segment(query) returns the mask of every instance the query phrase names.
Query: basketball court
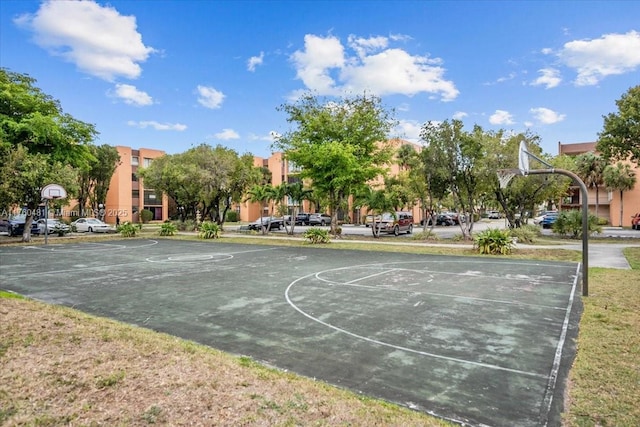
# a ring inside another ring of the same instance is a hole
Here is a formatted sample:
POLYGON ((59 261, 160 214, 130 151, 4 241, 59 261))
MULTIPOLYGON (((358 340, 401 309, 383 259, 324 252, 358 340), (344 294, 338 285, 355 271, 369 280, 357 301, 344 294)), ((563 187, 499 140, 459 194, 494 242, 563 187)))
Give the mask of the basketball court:
POLYGON ((328 249, 321 247, 289 247, 157 239, 22 247, 0 247, 0 287, 29 297, 178 336, 357 392, 468 425, 515 426, 559 425, 566 374, 573 360, 581 303, 579 295, 580 267, 577 263, 507 260, 496 257, 456 257, 328 249))

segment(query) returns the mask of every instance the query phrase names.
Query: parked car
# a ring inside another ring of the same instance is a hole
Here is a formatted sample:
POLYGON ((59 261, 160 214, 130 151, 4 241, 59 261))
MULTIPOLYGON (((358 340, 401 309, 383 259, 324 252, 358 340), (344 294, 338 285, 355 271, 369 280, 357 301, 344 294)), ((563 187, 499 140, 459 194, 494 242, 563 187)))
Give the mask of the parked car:
MULTIPOLYGON (((0 219, 0 232, 7 232, 10 237, 23 235, 26 219, 26 215, 20 214, 22 215, 12 215, 5 219, 0 219)), ((40 235, 40 230, 35 220, 31 223, 31 235, 40 235)))
POLYGON ((461 215, 455 212, 442 212, 443 215, 447 215, 448 216, 452 219, 456 225, 460 224, 460 222, 465 222, 465 218, 464 215, 461 215))
POLYGON ((310 225, 319 225, 323 226, 327 225, 331 223, 331 216, 323 213, 315 213, 310 215, 308 223, 310 225))
POLYGON ((66 233, 70 231, 70 227, 66 224, 57 219, 46 219, 42 218, 36 221, 40 234, 45 234, 45 223, 48 234, 58 233, 63 232, 61 233, 66 233))
POLYGON ((284 219, 271 216, 264 216, 266 217, 261 217, 256 220, 248 225, 250 230, 261 230, 264 226, 268 230, 280 230, 283 226, 284 219))
POLYGON ((557 221, 559 214, 560 213, 554 212, 544 215, 543 219, 538 223, 545 229, 551 228, 553 224, 557 221))
POLYGON ((391 213, 387 212, 382 214, 379 220, 375 221, 375 226, 378 231, 382 233, 392 233, 397 236, 402 232, 406 232, 407 234, 411 234, 413 230, 413 215, 409 212, 399 212, 391 213))
POLYGON ((640 212, 637 212, 632 218, 631 228, 636 230, 640 230, 640 212))
POLYGON ((366 227, 370 227, 375 221, 379 221, 381 216, 379 215, 374 215, 376 216, 369 214, 371 215, 366 215, 365 220, 365 225, 366 227))
POLYGON ((540 215, 534 218, 533 221, 535 225, 539 225, 540 223, 544 218, 547 214, 556 213, 558 212, 554 210, 552 211, 546 211, 544 212, 540 215))
POLYGON ((311 214, 309 213, 301 212, 296 215, 295 221, 296 225, 309 225, 309 218, 311 214))
POLYGON ((487 218, 492 219, 498 219, 502 218, 502 216, 500 212, 495 210, 489 210, 491 211, 487 211, 487 218))
POLYGON ((116 231, 113 227, 100 220, 96 218, 80 218, 75 221, 71 223, 73 228, 78 232, 86 232, 107 233, 116 231))

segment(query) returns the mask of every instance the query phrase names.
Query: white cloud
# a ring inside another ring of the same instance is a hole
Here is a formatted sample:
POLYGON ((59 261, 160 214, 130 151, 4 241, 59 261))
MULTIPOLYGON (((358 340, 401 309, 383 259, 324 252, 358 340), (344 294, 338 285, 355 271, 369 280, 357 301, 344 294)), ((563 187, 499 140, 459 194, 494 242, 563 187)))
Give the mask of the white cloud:
POLYGON ((263 64, 264 54, 264 52, 260 52, 259 56, 251 56, 247 62, 247 67, 248 71, 254 72, 257 66, 263 64))
POLYGON ((355 92, 370 91, 380 96, 392 94, 401 94, 412 96, 422 92, 439 95, 443 101, 450 101, 456 98, 459 93, 453 82, 444 79, 445 69, 440 66, 442 60, 425 56, 412 55, 401 49, 388 47, 389 40, 384 37, 358 38, 352 35, 348 39, 348 46, 355 53, 349 56, 340 40, 333 36, 323 37, 307 34, 305 38, 305 47, 303 51, 297 51, 290 57, 297 71, 297 76, 307 88, 321 95, 339 95, 346 91, 355 92))
POLYGON ((408 140, 412 142, 416 142, 420 140, 420 132, 423 124, 413 120, 400 120, 395 130, 398 135, 402 138, 408 140))
POLYGON ((145 106, 152 105, 153 101, 152 97, 145 92, 138 90, 135 86, 126 84, 116 84, 115 89, 115 96, 123 100, 126 104, 138 106, 145 106))
POLYGON ((595 85, 607 76, 633 72, 640 67, 640 33, 636 31, 630 31, 625 34, 607 34, 597 39, 591 40, 577 40, 566 43, 557 54, 561 62, 565 65, 576 70, 578 74, 575 80, 577 86, 595 85))
POLYGON ((489 122, 493 125, 509 125, 514 124, 513 117, 508 111, 500 110, 496 110, 494 114, 489 117, 489 122))
POLYGON ((539 123, 546 124, 552 124, 560 122, 564 120, 566 116, 565 114, 560 114, 550 109, 542 107, 534 108, 530 109, 530 112, 539 123))
POLYGON ((130 126, 139 128, 144 129, 149 127, 160 131, 183 131, 187 129, 187 126, 182 124, 177 123, 173 124, 169 123, 160 123, 156 121, 138 121, 140 122, 133 121, 129 121, 126 123, 130 126))
POLYGON ((276 132, 272 131, 267 135, 257 135, 253 133, 250 133, 248 137, 250 139, 248 140, 257 141, 262 141, 273 142, 275 139, 276 132))
POLYGON ((50 0, 42 3, 36 14, 24 14, 13 20, 17 25, 33 32, 34 42, 52 55, 59 56, 74 64, 85 73, 110 81, 118 77, 134 79, 140 76, 142 70, 139 63, 143 62, 156 50, 143 44, 141 34, 137 32, 136 18, 132 16, 122 16, 115 8, 107 6, 103 7, 93 1, 58 1, 50 0))
POLYGON ((453 114, 452 118, 458 120, 460 120, 468 116, 467 112, 457 111, 453 114))
POLYGON ((543 85, 547 89, 553 88, 559 85, 562 80, 560 76, 559 70, 551 68, 546 68, 538 70, 541 75, 535 80, 530 85, 537 86, 543 85))
POLYGON ((214 138, 221 140, 228 140, 239 139, 240 137, 238 133, 234 130, 229 128, 224 128, 221 132, 214 134, 214 138))
POLYGON ((221 92, 212 87, 202 86, 197 86, 197 91, 199 95, 198 102, 205 107, 212 109, 216 109, 220 108, 223 101, 226 96, 221 92))

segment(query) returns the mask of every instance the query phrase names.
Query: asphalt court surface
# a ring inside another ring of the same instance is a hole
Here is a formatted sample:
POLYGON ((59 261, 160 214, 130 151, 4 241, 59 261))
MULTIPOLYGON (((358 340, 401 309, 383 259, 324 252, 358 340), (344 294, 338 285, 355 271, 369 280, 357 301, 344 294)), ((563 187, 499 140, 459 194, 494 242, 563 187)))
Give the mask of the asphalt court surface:
POLYGON ((458 257, 328 249, 314 246, 294 247, 164 240, 160 239, 0 248, 0 288, 50 303, 70 306, 85 312, 172 334, 238 355, 246 355, 264 363, 468 425, 517 426, 559 425, 566 374, 574 357, 577 325, 582 307, 579 295, 579 264, 573 263, 511 260, 489 257, 458 257))

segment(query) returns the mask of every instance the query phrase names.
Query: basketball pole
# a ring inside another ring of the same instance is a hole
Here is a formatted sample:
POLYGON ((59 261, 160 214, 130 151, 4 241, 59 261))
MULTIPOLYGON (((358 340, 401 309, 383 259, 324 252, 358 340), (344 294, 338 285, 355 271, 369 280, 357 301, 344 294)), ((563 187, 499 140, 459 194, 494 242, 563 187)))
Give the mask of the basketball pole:
POLYGON ((555 173, 567 176, 573 179, 573 181, 577 183, 581 190, 582 208, 582 261, 583 267, 582 276, 582 295, 586 297, 588 294, 588 239, 589 235, 588 212, 588 191, 586 186, 582 180, 574 173, 570 171, 562 169, 548 169, 534 170, 525 171, 523 175, 551 174, 555 173))

